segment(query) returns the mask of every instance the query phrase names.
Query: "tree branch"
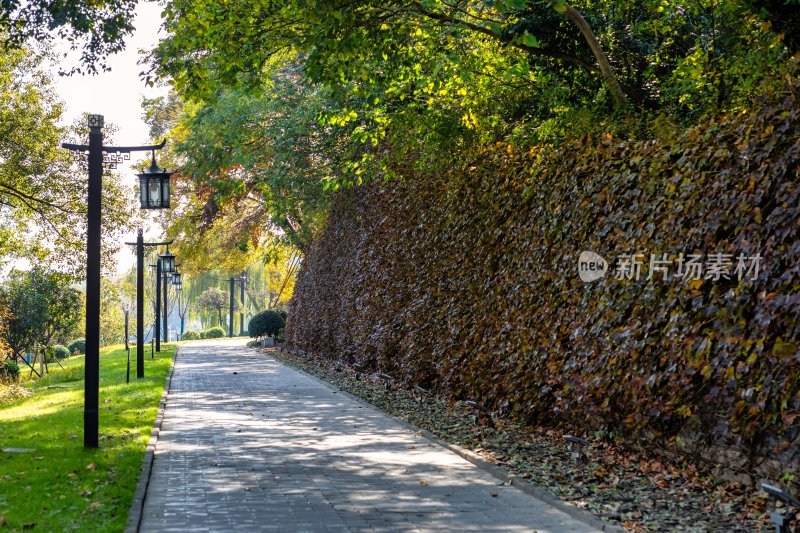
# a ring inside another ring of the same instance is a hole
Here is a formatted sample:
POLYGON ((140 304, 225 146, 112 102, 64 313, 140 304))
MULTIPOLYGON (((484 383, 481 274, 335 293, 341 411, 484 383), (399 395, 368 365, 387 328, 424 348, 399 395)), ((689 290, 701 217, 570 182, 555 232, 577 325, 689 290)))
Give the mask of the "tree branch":
POLYGON ((453 17, 442 13, 437 13, 426 9, 418 2, 413 2, 414 9, 412 11, 427 17, 431 19, 450 24, 461 25, 473 31, 486 35, 507 45, 524 51, 530 54, 546 57, 563 61, 574 65, 591 73, 596 73, 597 69, 588 63, 578 58, 565 53, 545 48, 532 47, 513 40, 513 38, 497 34, 490 29, 480 25, 453 17))
POLYGON ((617 77, 616 76, 600 43, 590 26, 579 12, 565 1, 564 5, 566 9, 565 16, 577 26, 593 53, 598 63, 602 76, 608 87, 617 105, 625 105, 628 100, 617 77))
POLYGON ((20 199, 24 199, 50 207, 63 212, 71 214, 75 212, 64 208, 69 203, 57 204, 23 192, 16 188, 11 186, 6 183, 0 182, 0 187, 6 190, 10 194, 20 199))

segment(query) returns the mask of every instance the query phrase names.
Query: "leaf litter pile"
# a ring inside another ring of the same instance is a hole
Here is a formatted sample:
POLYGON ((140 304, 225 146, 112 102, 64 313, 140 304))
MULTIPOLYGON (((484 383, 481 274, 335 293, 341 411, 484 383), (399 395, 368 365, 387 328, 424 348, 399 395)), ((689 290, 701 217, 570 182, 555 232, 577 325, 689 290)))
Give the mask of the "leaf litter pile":
POLYGON ((289 365, 321 378, 385 411, 418 427, 429 431, 445 441, 468 449, 515 475, 565 501, 603 519, 632 531, 768 531, 774 528, 769 519, 769 503, 765 495, 750 486, 716 478, 709 467, 703 468, 654 450, 640 450, 625 446, 604 435, 590 436, 585 463, 575 463, 559 431, 544 428, 531 428, 507 421, 492 419, 464 402, 448 403, 418 391, 389 386, 377 375, 359 373, 334 361, 308 355, 300 356, 285 350, 269 348, 262 350, 289 365))

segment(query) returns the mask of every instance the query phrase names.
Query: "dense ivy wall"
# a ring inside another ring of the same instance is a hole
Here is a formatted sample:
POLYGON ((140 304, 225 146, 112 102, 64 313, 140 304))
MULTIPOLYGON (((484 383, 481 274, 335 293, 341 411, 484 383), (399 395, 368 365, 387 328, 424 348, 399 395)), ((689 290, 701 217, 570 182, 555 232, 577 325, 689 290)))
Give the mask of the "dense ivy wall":
POLYGON ((509 145, 496 145, 444 175, 378 182, 341 193, 333 204, 326 229, 318 235, 306 259, 296 287, 286 335, 290 344, 331 357, 363 364, 455 398, 471 398, 502 414, 513 414, 538 423, 640 429, 642 434, 676 437, 691 423, 702 435, 717 442, 755 443, 767 434, 786 451, 798 435, 800 394, 800 105, 787 90, 753 113, 730 116, 687 132, 673 143, 586 140, 563 149, 518 153, 509 145), (582 251, 593 251, 610 261, 608 275, 588 284, 578 278, 578 258, 582 251), (701 254, 702 277, 677 276, 679 254, 687 271, 691 254, 701 254), (641 277, 617 275, 628 255, 642 253, 641 277), (651 253, 668 262, 649 280, 651 253), (736 270, 741 255, 744 268, 759 265, 759 273, 736 270))

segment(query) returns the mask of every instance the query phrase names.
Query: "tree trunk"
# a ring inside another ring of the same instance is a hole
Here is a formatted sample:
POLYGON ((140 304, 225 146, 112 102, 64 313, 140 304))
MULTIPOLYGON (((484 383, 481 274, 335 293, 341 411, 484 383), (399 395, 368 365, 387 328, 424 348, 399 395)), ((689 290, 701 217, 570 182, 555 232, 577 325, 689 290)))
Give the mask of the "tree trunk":
POLYGON ((627 104, 628 100, 620 83, 614 72, 600 43, 590 26, 578 11, 566 2, 563 4, 566 9, 564 13, 567 18, 577 26, 590 48, 597 62, 603 78, 617 105, 620 106, 627 104))

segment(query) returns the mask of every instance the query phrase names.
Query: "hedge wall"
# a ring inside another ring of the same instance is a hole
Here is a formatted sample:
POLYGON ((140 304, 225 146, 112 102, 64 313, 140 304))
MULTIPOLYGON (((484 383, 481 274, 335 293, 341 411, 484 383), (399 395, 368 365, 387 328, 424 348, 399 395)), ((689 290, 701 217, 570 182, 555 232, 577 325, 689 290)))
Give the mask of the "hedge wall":
POLYGON ((800 432, 800 207, 800 102, 788 95, 762 102, 757 112, 726 117, 687 132, 672 144, 588 139, 557 151, 544 149, 521 153, 506 145, 494 146, 444 175, 374 183, 338 194, 324 230, 316 237, 298 279, 287 328, 287 343, 306 350, 367 366, 456 398, 471 398, 502 414, 513 414, 533 422, 578 427, 584 431, 601 427, 639 429, 641 434, 676 437, 690 424, 709 441, 754 444, 767 436, 786 453, 800 432), (689 279, 675 275, 647 280, 650 254, 666 254, 676 268, 678 255, 701 254, 706 267, 719 254, 730 254, 729 279, 689 279), (595 252, 611 262, 607 277, 587 284, 578 278, 578 256, 585 250, 595 252), (616 276, 624 255, 644 254, 640 280, 616 276), (757 253, 763 256, 756 280, 752 271, 740 281, 735 271, 739 254, 753 267, 757 253))

